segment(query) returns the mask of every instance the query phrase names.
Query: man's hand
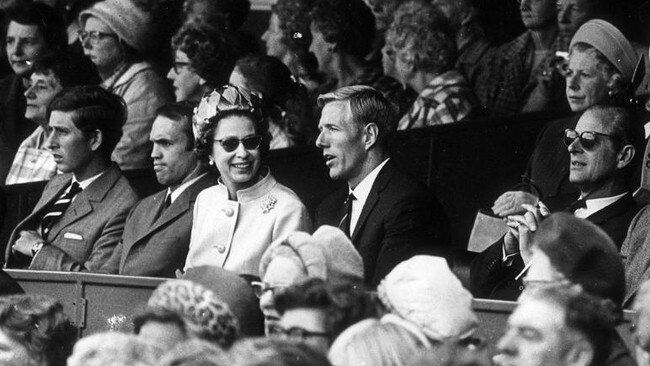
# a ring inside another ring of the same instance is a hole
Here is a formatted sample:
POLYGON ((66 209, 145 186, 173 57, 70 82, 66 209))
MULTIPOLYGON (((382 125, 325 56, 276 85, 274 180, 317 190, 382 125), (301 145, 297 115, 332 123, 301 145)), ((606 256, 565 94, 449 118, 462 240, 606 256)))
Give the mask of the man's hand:
POLYGON ((500 196, 494 203, 491 209, 497 215, 501 217, 506 217, 512 215, 522 215, 527 211, 523 207, 524 204, 535 205, 539 202, 539 198, 534 195, 533 194, 521 191, 508 191, 500 196))
POLYGON ((34 245, 40 242, 44 242, 43 238, 35 231, 31 230, 29 231, 21 231, 20 236, 12 246, 12 251, 21 253, 27 256, 32 257, 32 249, 34 245))
POLYGON ((542 203, 540 202, 535 206, 524 203, 523 208, 527 211, 522 215, 518 215, 508 216, 507 223, 510 229, 504 238, 504 248, 507 255, 514 253, 518 250, 525 264, 527 264, 532 256, 532 233, 536 231, 542 219, 550 214, 549 209, 542 203))

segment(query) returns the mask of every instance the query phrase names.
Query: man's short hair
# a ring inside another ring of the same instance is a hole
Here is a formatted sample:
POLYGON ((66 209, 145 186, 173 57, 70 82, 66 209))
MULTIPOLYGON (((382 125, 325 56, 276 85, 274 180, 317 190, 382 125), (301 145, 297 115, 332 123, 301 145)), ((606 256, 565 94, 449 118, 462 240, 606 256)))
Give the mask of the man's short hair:
POLYGON ((179 124, 182 124, 182 131, 187 138, 188 143, 187 150, 194 149, 194 137, 192 125, 192 118, 194 113, 194 109, 198 103, 191 101, 181 101, 161 106, 156 112, 156 116, 160 116, 165 117, 179 124))
POLYGON ((340 51, 346 54, 363 57, 371 51, 373 39, 375 38, 375 19, 371 9, 367 6, 363 0, 315 0, 310 16, 313 24, 323 35, 327 42, 336 44, 340 51))
POLYGON ((329 103, 334 102, 349 102, 352 115, 352 121, 364 126, 374 122, 378 127, 379 131, 378 146, 387 149, 390 143, 390 140, 396 129, 397 121, 397 113, 396 106, 386 99, 382 93, 375 89, 368 86, 355 85, 340 88, 330 93, 320 95, 317 100, 319 107, 323 107, 329 103))
POLYGON ((44 38, 48 49, 53 49, 64 50, 67 46, 67 36, 63 19, 61 15, 53 8, 41 2, 23 1, 20 5, 9 10, 4 21, 4 27, 5 33, 11 21, 24 25, 37 26, 41 34, 44 38))
POLYGON ((615 331, 615 325, 618 318, 616 306, 611 300, 598 297, 585 292, 579 285, 552 285, 529 288, 525 290, 520 301, 526 299, 533 299, 557 305, 565 310, 564 322, 567 327, 582 334, 593 347, 594 355, 591 365, 602 365, 609 355, 611 348, 611 338, 615 331))
POLYGON ((100 147, 103 159, 109 163, 112 152, 122 136, 122 127, 126 120, 126 106, 124 101, 121 97, 111 93, 98 86, 79 86, 65 89, 56 95, 47 108, 47 120, 53 111, 72 112, 72 121, 77 129, 82 131, 87 138, 91 137, 95 130, 102 131, 103 141, 100 147))
POLYGON ((625 169, 630 175, 643 158, 643 153, 645 145, 645 135, 643 126, 639 121, 637 116, 630 109, 618 106, 604 105, 594 105, 586 110, 583 115, 588 113, 592 115, 605 126, 609 126, 614 137, 615 147, 619 149, 626 145, 632 145, 636 152, 632 162, 625 169))
POLYGON ((186 329, 185 321, 179 313, 171 310, 160 308, 146 308, 135 315, 133 320, 134 330, 134 334, 139 334, 143 326, 150 322, 156 322, 166 324, 175 325, 185 334, 187 330, 186 329))
POLYGON ((430 3, 411 0, 401 5, 398 9, 387 33, 386 40, 396 51, 405 51, 406 55, 401 57, 408 57, 413 64, 416 70, 432 73, 444 73, 454 68, 457 58, 457 46, 444 13, 430 3))

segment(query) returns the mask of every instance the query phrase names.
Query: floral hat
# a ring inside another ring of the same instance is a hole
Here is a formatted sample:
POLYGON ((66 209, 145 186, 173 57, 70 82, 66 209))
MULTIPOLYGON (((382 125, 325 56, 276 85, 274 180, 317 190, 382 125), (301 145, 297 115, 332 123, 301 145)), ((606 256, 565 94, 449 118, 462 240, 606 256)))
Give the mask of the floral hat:
POLYGON ((213 124, 212 118, 222 112, 238 110, 250 111, 255 116, 259 118, 263 118, 261 97, 248 90, 231 85, 226 85, 205 94, 198 105, 194 110, 193 121, 193 131, 195 138, 199 138, 205 130, 213 124))

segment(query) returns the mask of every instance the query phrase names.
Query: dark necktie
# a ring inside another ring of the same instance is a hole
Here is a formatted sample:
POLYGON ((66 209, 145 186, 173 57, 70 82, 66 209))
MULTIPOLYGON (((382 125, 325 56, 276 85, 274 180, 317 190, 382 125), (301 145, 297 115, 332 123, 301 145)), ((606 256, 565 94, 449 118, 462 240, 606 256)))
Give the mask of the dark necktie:
POLYGON ((58 221, 73 200, 74 196, 82 190, 79 184, 75 180, 71 186, 67 193, 63 194, 50 208, 47 213, 43 217, 41 223, 41 227, 43 235, 47 235, 51 229, 54 224, 58 221))
POLYGON ((159 218, 163 215, 164 212, 168 209, 172 202, 171 201, 171 194, 167 193, 166 197, 163 204, 160 208, 158 212, 153 221, 155 222, 159 218))
POLYGON ((579 199, 573 203, 568 207, 568 211, 572 214, 573 214, 579 209, 587 209, 586 200, 582 199, 579 199))
POLYGON ((340 221, 338 227, 343 231, 349 236, 351 236, 350 228, 352 208, 352 203, 356 198, 351 192, 347 197, 344 203, 345 214, 340 221))

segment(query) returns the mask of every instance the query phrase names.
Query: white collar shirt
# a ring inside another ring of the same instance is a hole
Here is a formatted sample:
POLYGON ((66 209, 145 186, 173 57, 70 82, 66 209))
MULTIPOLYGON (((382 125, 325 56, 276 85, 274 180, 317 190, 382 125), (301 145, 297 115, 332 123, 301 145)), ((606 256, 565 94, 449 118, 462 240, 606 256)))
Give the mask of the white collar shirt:
POLYGON ((362 210, 369 195, 373 185, 381 169, 385 166, 389 159, 388 157, 372 171, 353 189, 349 187, 349 193, 353 194, 355 198, 352 203, 350 222, 350 235, 351 237, 360 217, 362 210))

